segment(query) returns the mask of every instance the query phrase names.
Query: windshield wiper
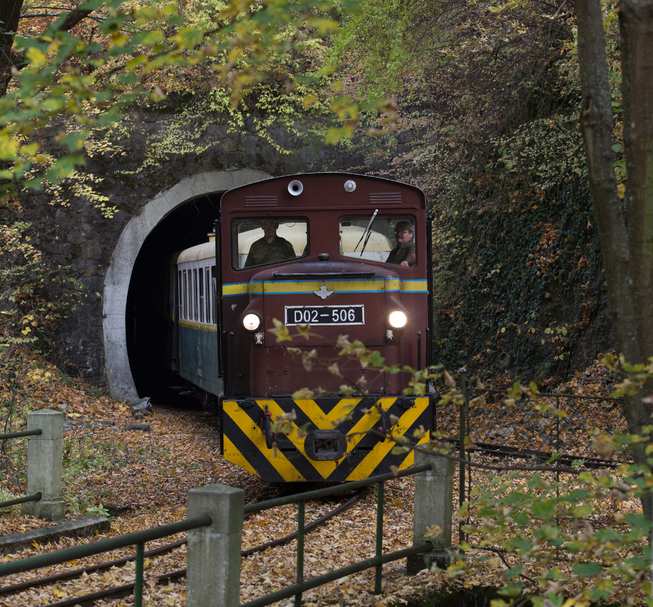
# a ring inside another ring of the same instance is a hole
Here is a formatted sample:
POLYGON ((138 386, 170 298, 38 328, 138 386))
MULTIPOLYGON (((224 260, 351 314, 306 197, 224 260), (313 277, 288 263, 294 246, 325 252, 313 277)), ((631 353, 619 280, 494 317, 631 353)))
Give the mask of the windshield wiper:
POLYGON ((360 254, 362 258, 362 256, 370 238, 371 234, 371 227, 374 221, 376 216, 378 213, 378 209, 375 209, 373 214, 366 228, 359 241, 354 249, 354 253, 363 240, 364 242, 360 254))

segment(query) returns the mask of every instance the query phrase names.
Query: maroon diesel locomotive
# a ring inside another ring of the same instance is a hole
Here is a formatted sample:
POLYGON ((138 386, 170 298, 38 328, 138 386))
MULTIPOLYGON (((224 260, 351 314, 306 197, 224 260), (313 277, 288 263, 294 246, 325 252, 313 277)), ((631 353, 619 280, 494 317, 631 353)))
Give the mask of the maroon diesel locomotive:
POLYGON ((407 467, 413 463, 412 452, 393 454, 393 436, 402 436, 418 442, 429 438, 416 430, 434 428, 435 395, 405 396, 411 375, 407 373, 384 373, 355 359, 339 356, 343 345, 358 339, 388 365, 420 369, 432 364, 432 310, 431 229, 424 196, 418 188, 386 179, 343 173, 316 173, 274 178, 233 189, 223 194, 214 245, 199 245, 181 253, 176 262, 179 308, 180 374, 220 397, 222 453, 229 460, 270 482, 355 480, 390 470, 390 466, 407 467), (357 385, 357 393, 342 396, 341 385, 357 385), (220 285, 215 301, 209 301, 210 284, 220 285), (284 432, 274 432, 277 419, 284 419, 284 432), (287 329, 292 342, 277 339, 287 329), (304 388, 313 392, 297 394, 304 388))

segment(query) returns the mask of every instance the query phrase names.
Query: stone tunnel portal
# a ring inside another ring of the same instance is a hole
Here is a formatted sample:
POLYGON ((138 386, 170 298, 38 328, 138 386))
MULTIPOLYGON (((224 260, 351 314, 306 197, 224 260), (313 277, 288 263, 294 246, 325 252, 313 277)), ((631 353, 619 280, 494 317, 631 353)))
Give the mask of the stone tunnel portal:
POLYGON ((157 285, 166 270, 171 255, 175 252, 206 241, 218 214, 221 193, 235 187, 271 177, 267 173, 249 169, 203 173, 189 177, 147 203, 140 214, 127 223, 114 250, 103 288, 103 316, 105 372, 109 390, 114 397, 132 400, 158 389, 169 377, 161 371, 161 300, 157 296, 157 285))
POLYGON ((169 348, 166 340, 171 311, 169 307, 169 261, 175 252, 208 241, 208 233, 213 230, 213 223, 219 212, 220 193, 212 193, 189 201, 179 206, 162 220, 145 240, 135 262, 130 282, 125 316, 127 349, 132 377, 139 396, 150 396, 157 393, 174 379, 172 375, 165 372, 170 363, 166 359, 169 348))

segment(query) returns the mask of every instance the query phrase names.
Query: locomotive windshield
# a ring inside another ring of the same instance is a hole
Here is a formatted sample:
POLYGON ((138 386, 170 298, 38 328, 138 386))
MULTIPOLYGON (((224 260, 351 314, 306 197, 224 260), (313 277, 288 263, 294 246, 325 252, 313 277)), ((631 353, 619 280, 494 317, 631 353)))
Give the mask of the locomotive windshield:
POLYGON ((416 255, 414 235, 414 227, 415 219, 411 216, 375 216, 354 216, 342 217, 339 223, 340 245, 340 251, 343 256, 389 263, 406 267, 414 266, 416 262, 416 255), (361 241, 366 243, 363 248, 361 241))
POLYGON ((307 253, 308 239, 307 235, 308 223, 305 218, 287 217, 266 217, 259 218, 235 219, 232 225, 232 264, 235 269, 241 269, 274 263, 302 257, 307 253))

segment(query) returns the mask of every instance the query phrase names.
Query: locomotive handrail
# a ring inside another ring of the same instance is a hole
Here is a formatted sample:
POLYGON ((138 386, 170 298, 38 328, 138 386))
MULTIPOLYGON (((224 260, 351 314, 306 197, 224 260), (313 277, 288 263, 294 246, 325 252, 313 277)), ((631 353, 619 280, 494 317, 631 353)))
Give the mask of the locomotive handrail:
POLYGON ((272 273, 274 278, 293 277, 313 277, 317 276, 322 277, 363 276, 373 276, 377 273, 374 271, 358 271, 356 272, 281 272, 272 273))

